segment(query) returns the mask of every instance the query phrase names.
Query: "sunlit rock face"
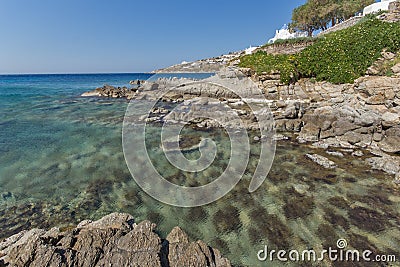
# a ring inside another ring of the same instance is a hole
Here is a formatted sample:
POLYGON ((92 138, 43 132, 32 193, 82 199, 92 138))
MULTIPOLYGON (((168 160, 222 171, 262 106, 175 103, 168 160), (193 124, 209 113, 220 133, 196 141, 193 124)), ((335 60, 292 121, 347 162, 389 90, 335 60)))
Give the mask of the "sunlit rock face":
POLYGON ((370 5, 364 8, 363 13, 364 16, 368 14, 375 13, 381 11, 385 11, 389 10, 389 5, 391 2, 395 2, 397 0, 381 0, 381 1, 370 5))

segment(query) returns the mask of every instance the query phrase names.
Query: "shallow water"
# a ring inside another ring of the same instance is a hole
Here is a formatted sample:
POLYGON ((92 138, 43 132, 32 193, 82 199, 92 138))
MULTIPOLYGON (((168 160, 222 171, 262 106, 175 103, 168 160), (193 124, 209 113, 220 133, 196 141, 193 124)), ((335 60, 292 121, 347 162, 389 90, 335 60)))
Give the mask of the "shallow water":
MULTIPOLYGON (((287 141, 278 143, 274 164, 266 181, 255 193, 250 194, 247 189, 258 158, 259 143, 253 141, 250 161, 244 179, 226 196, 214 203, 198 208, 177 208, 160 203, 150 197, 139 188, 131 177, 124 158, 121 142, 122 121, 128 103, 124 100, 87 98, 78 97, 81 93, 107 83, 114 85, 125 85, 129 80, 149 78, 143 74, 125 74, 121 75, 54 75, 32 76, 0 76, 0 238, 31 227, 71 226, 84 219, 96 219, 111 212, 129 212, 139 221, 147 219, 157 223, 159 232, 164 236, 177 224, 187 232, 193 240, 201 239, 217 248, 237 266, 265 266, 268 262, 259 262, 256 253, 266 245, 272 249, 309 249, 336 248, 336 241, 340 238, 346 239, 350 248, 371 250, 375 253, 396 254, 400 259, 400 200, 399 189, 395 187, 390 176, 370 170, 364 162, 349 155, 342 159, 327 155, 322 151, 287 141), (305 157, 305 153, 318 153, 328 157, 339 165, 335 170, 323 170, 305 157)), ((165 159, 160 147, 159 135, 160 129, 156 124, 148 128, 149 134, 147 145, 157 170, 173 182, 190 186, 207 183, 220 174, 229 160, 230 144, 223 130, 201 131, 186 128, 184 134, 188 144, 198 142, 199 136, 213 138, 218 145, 217 161, 201 174, 178 172, 165 159)), ((187 158, 197 158, 198 151, 186 153, 187 158)), ((273 265, 290 265, 274 261, 273 265)), ((339 262, 332 265, 344 266, 339 262)), ((327 261, 321 265, 330 266, 327 261)))

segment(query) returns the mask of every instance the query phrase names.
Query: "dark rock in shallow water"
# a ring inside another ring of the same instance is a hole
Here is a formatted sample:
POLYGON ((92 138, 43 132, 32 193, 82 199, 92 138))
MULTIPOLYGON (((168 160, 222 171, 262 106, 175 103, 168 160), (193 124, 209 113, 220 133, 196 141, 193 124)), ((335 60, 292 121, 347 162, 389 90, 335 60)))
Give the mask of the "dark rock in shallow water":
POLYGON ((171 266, 213 266, 220 267, 231 266, 229 260, 222 257, 219 251, 208 246, 202 241, 190 243, 186 233, 176 226, 168 236, 167 240, 163 240, 154 232, 156 225, 148 221, 135 224, 132 215, 119 213, 113 213, 97 221, 83 221, 75 228, 62 232, 56 227, 48 231, 37 229, 33 229, 29 231, 23 231, 0 242, 0 265, 21 266, 171 266))
POLYGON ((292 219, 305 217, 310 214, 312 213, 314 206, 314 202, 312 197, 304 196, 300 197, 292 197, 288 199, 286 204, 284 207, 285 214, 287 218, 292 219))
POLYGON ((334 245, 338 239, 339 238, 331 224, 328 224, 324 223, 318 226, 318 234, 321 239, 324 240, 324 247, 328 247, 334 245))
POLYGON ((206 210, 202 207, 194 207, 189 210, 188 215, 187 214, 188 219, 198 222, 205 220, 207 217, 208 216, 206 210))
POLYGON ((248 232, 251 242, 255 245, 263 239, 267 238, 269 244, 278 247, 286 249, 290 247, 291 243, 292 233, 288 226, 281 221, 275 214, 268 214, 267 210, 261 207, 259 207, 252 211, 250 215, 251 218, 258 218, 255 222, 257 228, 250 228, 248 232))
POLYGON ((221 239, 222 238, 217 237, 213 240, 213 244, 215 244, 223 254, 228 254, 230 252, 228 243, 221 239))
POLYGON ((343 197, 339 196, 335 196, 328 199, 328 202, 332 205, 339 208, 343 209, 347 209, 351 206, 350 205, 343 197))
POLYGON ((346 218, 335 212, 333 209, 325 207, 326 208, 323 208, 325 215, 324 217, 331 225, 340 226, 344 229, 346 230, 349 229, 349 224, 346 218))
POLYGON ((350 210, 349 213, 349 217, 352 223, 353 224, 361 229, 368 231, 377 232, 384 230, 388 224, 389 223, 386 217, 374 210, 368 209, 361 207, 354 207, 356 208, 350 210))
POLYGON ((216 212, 213 218, 213 221, 218 232, 229 232, 237 230, 241 227, 241 223, 239 217, 239 211, 236 207, 229 205, 229 206, 216 212))
POLYGON ((315 180, 325 182, 323 183, 330 184, 334 184, 338 182, 338 177, 334 174, 329 174, 325 175, 324 177, 324 175, 316 177, 315 180))
POLYGON ((81 96, 85 97, 89 97, 96 96, 102 97, 123 98, 128 97, 136 91, 136 89, 129 88, 125 87, 116 87, 109 85, 105 85, 102 87, 96 88, 95 90, 83 93, 81 96))

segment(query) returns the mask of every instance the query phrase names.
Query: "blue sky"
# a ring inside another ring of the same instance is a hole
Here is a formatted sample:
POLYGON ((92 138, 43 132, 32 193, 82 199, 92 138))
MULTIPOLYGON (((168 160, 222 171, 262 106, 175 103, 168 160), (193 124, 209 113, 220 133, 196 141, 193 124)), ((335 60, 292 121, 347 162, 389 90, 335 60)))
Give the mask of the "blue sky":
POLYGON ((215 56, 245 48, 251 45, 265 44, 284 23, 290 22, 292 9, 306 2, 303 0, 282 0, 278 1, 256 0, 252 1, 188 0, 157 0, 153 1, 127 0, 0 0, 0 73, 85 73, 108 72, 145 72, 177 63, 215 56))

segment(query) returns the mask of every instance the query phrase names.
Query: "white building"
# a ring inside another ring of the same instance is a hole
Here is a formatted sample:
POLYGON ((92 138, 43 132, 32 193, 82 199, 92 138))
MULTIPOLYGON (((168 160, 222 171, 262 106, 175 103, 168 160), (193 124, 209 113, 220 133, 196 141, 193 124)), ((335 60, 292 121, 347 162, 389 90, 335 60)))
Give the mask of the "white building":
POLYGON ((302 37, 306 37, 308 36, 307 32, 297 32, 291 33, 288 28, 286 24, 279 30, 276 30, 275 36, 268 41, 268 43, 273 43, 277 40, 282 39, 282 40, 298 38, 302 37))
POLYGON ((381 0, 381 1, 370 5, 364 8, 363 13, 364 16, 368 14, 375 13, 381 11, 386 11, 389 9, 389 5, 392 1, 393 2, 397 0, 381 0))

